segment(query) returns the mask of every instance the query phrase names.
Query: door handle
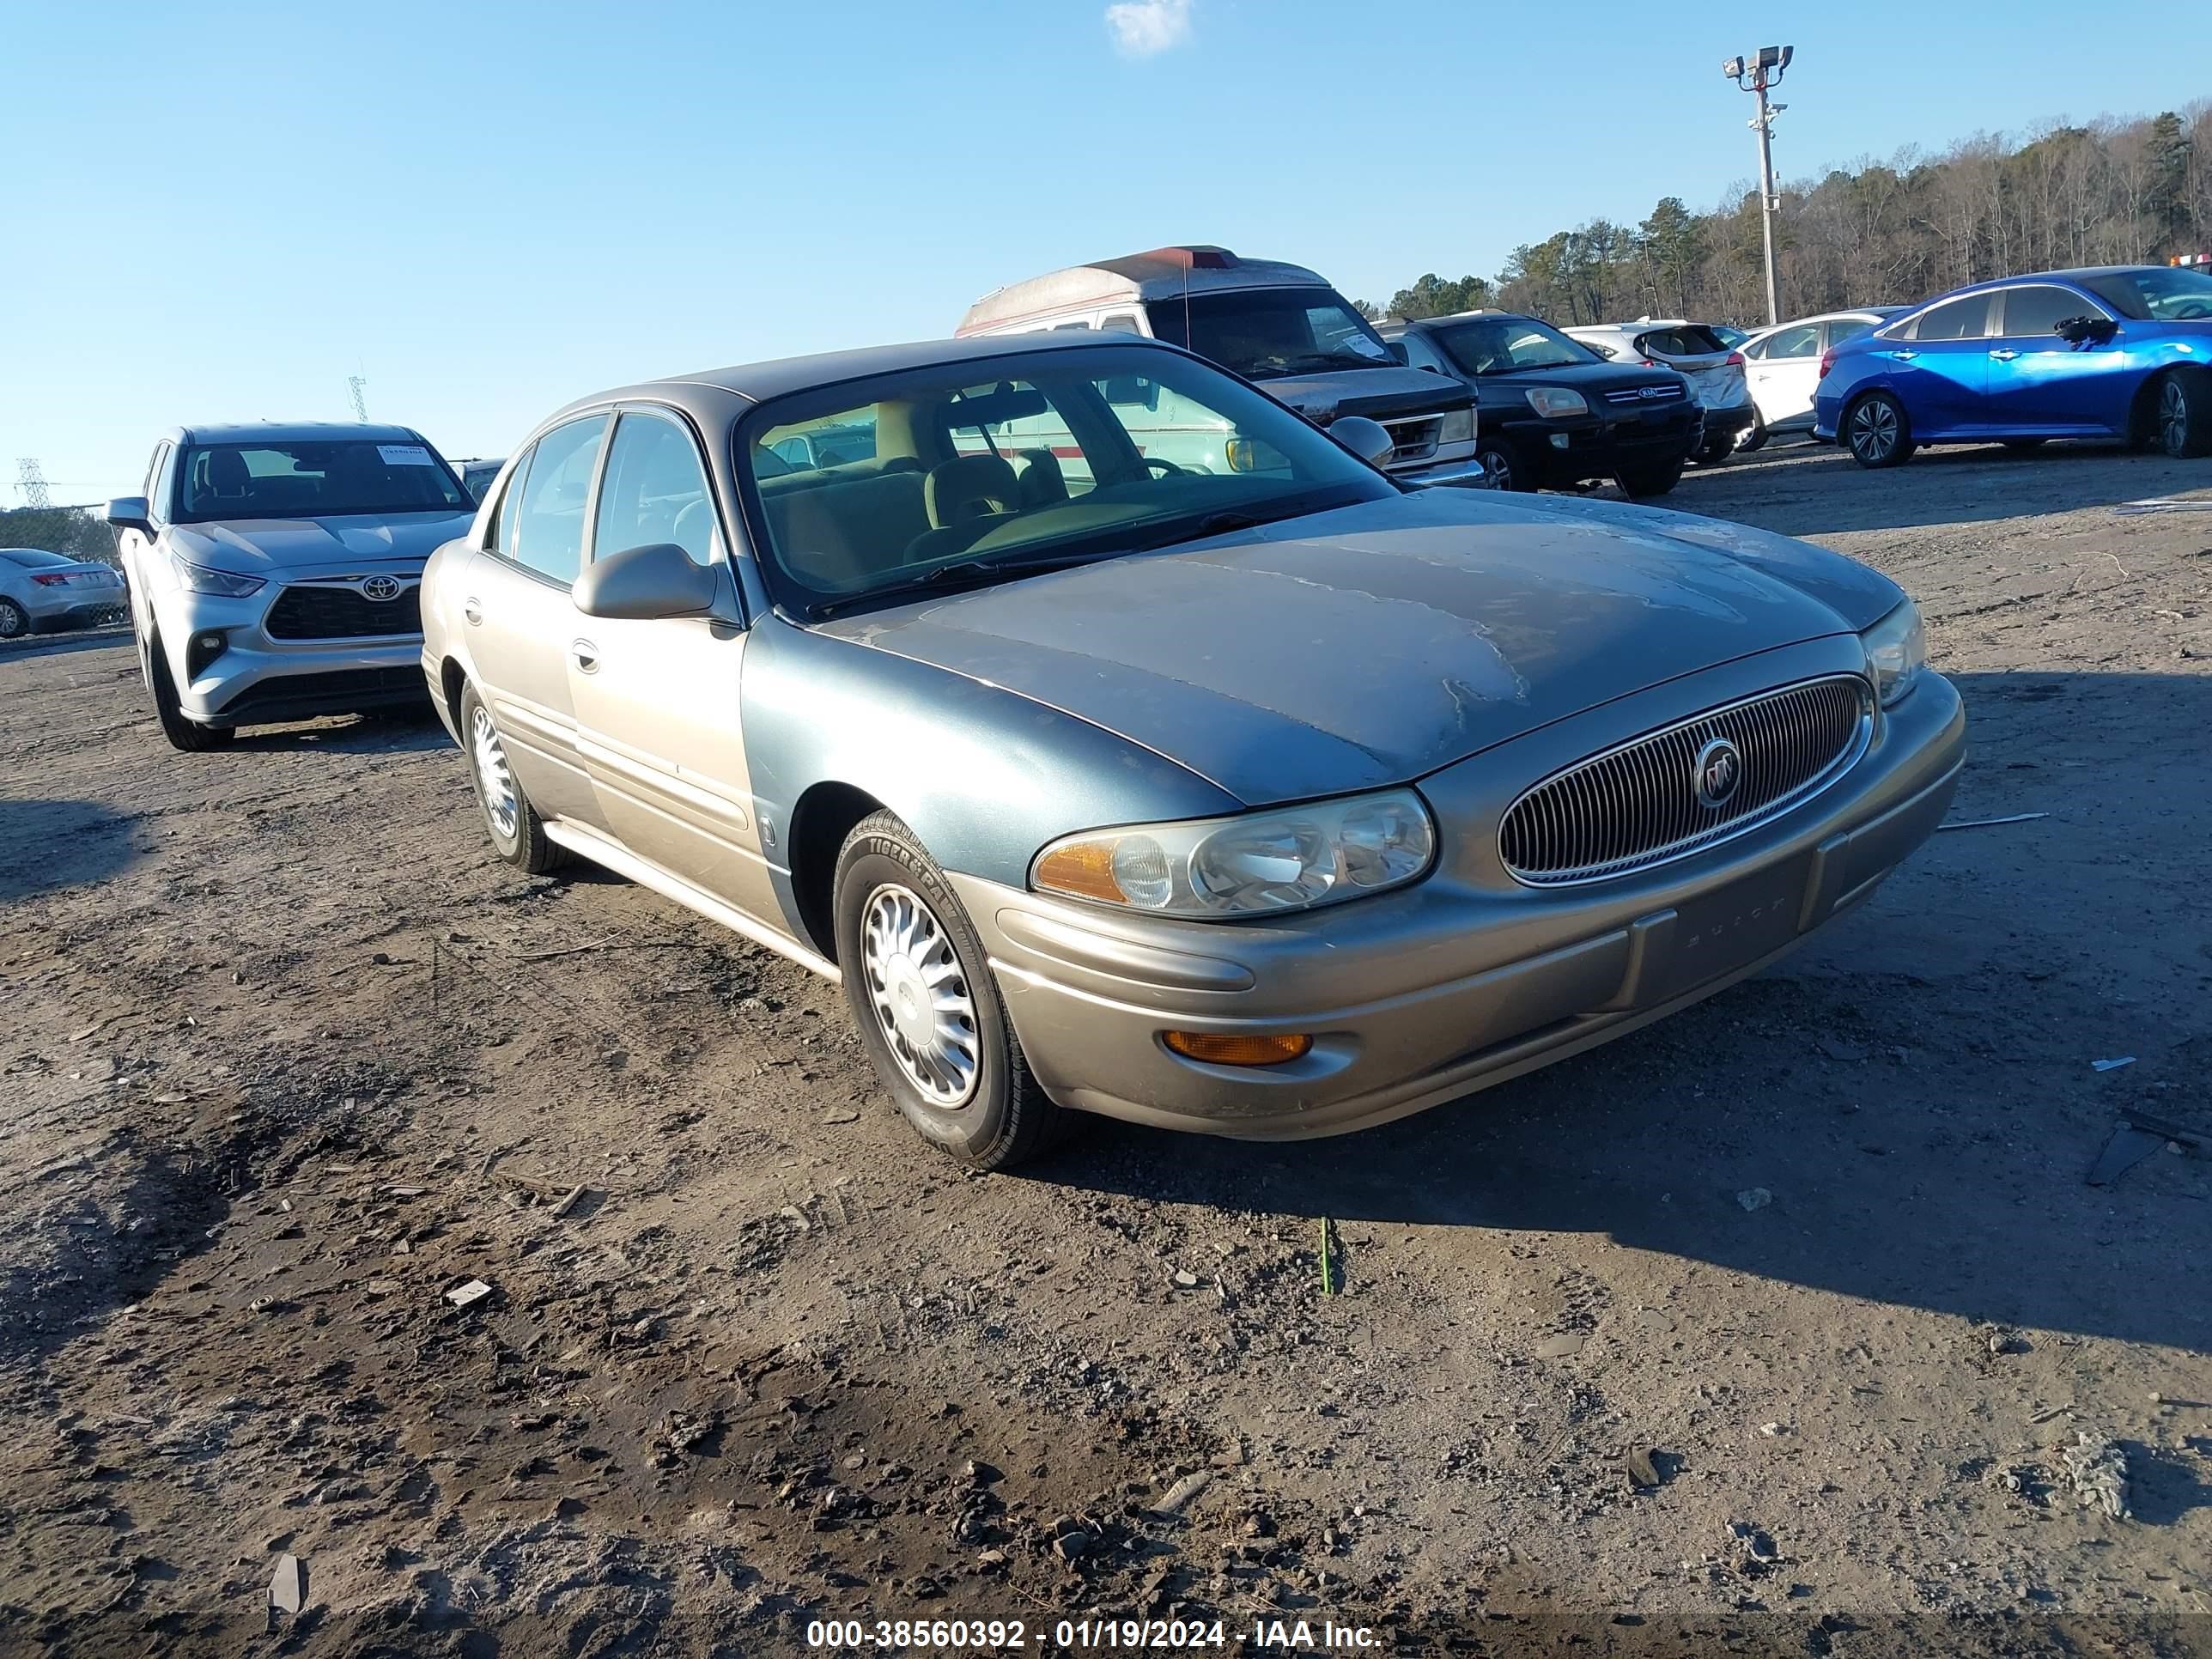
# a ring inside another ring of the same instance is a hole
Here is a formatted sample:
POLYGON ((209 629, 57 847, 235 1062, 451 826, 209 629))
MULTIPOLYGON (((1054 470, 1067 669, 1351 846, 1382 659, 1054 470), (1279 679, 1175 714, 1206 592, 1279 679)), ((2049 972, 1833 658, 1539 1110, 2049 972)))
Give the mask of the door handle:
POLYGON ((586 674, 595 672, 599 664, 599 653, 596 645, 586 640, 578 639, 573 641, 570 648, 573 659, 580 671, 586 674))
POLYGON ((464 600, 463 611, 465 621, 472 626, 481 626, 483 620, 483 614, 479 600, 472 596, 464 600))
POLYGON ((1911 362, 1917 357, 1917 351, 1909 349, 1899 349, 1888 354, 1895 360, 1904 362, 1911 362))
POLYGON ((1993 360, 2008 362, 2016 358, 2019 354, 2016 350, 2010 349, 1995 349, 1988 354, 1993 360))

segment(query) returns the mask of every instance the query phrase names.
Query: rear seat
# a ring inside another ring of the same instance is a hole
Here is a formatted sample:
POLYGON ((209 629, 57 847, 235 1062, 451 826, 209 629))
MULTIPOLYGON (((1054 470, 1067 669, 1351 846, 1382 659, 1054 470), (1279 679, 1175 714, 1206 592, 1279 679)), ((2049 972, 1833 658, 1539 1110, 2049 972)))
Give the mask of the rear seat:
POLYGON ((902 563, 908 545, 930 528, 924 504, 924 473, 913 458, 896 458, 886 462, 867 462, 761 480, 758 488, 777 548, 793 574, 810 586, 826 591, 861 588, 902 563))

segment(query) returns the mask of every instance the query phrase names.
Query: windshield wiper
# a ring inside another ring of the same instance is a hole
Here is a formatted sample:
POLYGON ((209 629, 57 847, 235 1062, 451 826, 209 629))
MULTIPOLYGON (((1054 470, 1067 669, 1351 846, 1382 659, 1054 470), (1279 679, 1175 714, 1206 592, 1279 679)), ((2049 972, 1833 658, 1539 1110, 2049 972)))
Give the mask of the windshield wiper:
POLYGON ((906 595, 965 584, 983 585, 1002 577, 1026 575, 1090 562, 1112 555, 1106 553, 1042 555, 1028 558, 964 559, 934 566, 915 576, 866 591, 817 602, 808 607, 809 617, 824 620, 855 608, 906 595))

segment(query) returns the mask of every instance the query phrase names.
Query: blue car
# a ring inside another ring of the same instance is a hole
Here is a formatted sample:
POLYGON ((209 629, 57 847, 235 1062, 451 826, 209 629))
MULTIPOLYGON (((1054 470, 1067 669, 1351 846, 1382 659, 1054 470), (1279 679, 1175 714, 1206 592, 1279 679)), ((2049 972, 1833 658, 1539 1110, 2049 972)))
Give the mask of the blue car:
POLYGON ((2053 439, 2118 439, 2184 458, 2212 454, 2212 274, 2173 266, 2134 266, 2077 270, 2003 279, 1956 289, 1828 350, 1821 362, 1814 404, 1815 437, 1844 443, 1861 464, 1872 469, 1900 465, 1922 444, 2000 441, 2022 450, 2053 439))

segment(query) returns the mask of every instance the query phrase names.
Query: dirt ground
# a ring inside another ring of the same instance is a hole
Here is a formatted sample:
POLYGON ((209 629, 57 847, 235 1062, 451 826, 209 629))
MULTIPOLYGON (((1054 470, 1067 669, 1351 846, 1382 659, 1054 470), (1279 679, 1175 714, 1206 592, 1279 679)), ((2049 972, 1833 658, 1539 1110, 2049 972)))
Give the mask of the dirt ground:
POLYGON ((2212 512, 2116 515, 2114 502, 2212 489, 2206 466, 2102 453, 1936 452, 1882 476, 1799 448, 1691 476, 1669 504, 1809 537, 1881 566, 1917 596, 1973 722, 1957 819, 2048 815, 1938 836, 1875 898, 1777 969, 1657 1027, 1473 1099, 1352 1139, 1259 1148, 1104 1125, 1024 1176, 969 1177, 921 1147, 878 1092, 835 988, 611 876, 526 881, 490 857, 457 754, 431 720, 336 720, 250 733, 230 752, 188 757, 162 744, 123 637, 43 639, 0 653, 0 1647, 61 1653, 767 1653, 802 1650, 817 1619, 1018 1621, 1030 1647, 1127 1645, 1073 1620, 1218 1617, 1231 1651, 1261 1618, 1371 1626, 1376 1641, 1486 1652, 2191 1652, 2212 1649, 2212 1148, 2144 1133, 2145 1158, 2103 1188, 2084 1183, 2124 1112, 2212 1129, 2212 512), (2124 1462, 2126 1516, 2106 1512, 2094 1454, 2124 1462), (304 1565, 301 1613, 270 1610, 285 1555, 304 1565), (1643 1449, 1661 1484, 1638 1490, 1622 1462, 1643 1449), (1343 1290, 1321 1293, 1325 1237, 1343 1290))

